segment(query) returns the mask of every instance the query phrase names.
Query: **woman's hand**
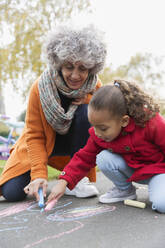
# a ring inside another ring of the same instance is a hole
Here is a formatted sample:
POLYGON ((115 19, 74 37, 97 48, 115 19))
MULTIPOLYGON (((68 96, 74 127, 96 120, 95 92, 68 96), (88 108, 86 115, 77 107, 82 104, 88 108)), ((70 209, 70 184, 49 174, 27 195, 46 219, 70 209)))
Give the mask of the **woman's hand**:
POLYGON ((53 200, 57 199, 55 200, 57 200, 62 197, 65 192, 66 187, 68 183, 68 182, 62 179, 59 179, 58 183, 53 187, 49 196, 48 197, 48 201, 47 199, 46 205, 53 200))
POLYGON ((39 196, 38 192, 39 188, 43 188, 43 193, 44 197, 46 197, 46 193, 48 184, 47 180, 42 178, 37 178, 39 179, 36 179, 28 184, 24 189, 25 193, 29 195, 34 195, 37 201, 39 201, 39 196))
POLYGON ((77 98, 72 101, 72 104, 77 105, 85 104, 86 103, 87 95, 85 95, 85 96, 81 98, 77 98))

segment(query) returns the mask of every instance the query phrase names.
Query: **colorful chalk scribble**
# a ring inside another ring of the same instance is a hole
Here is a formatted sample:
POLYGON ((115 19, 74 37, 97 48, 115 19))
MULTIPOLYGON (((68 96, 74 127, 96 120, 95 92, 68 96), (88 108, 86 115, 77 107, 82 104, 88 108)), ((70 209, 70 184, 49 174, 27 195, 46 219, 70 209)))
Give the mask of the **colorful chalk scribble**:
MULTIPOLYGON (((43 224, 44 218, 46 222, 46 227, 53 222, 58 222, 57 226, 58 225, 63 225, 64 229, 58 233, 43 237, 36 240, 35 239, 29 244, 25 243, 24 248, 39 247, 40 243, 45 243, 49 240, 54 239, 58 239, 65 235, 68 235, 83 228, 84 224, 78 220, 91 217, 97 215, 109 212, 115 210, 115 206, 102 205, 88 206, 84 206, 76 208, 69 208, 70 205, 71 207, 72 201, 68 200, 64 203, 59 201, 57 205, 49 212, 40 213, 40 210, 36 201, 29 201, 22 203, 18 203, 4 209, 0 211, 0 216, 1 222, 0 233, 11 232, 15 232, 16 236, 14 237, 20 237, 20 235, 24 235, 25 231, 31 230, 29 219, 30 220, 29 216, 33 215, 37 222, 41 219, 43 224)), ((44 231, 44 224, 42 226, 44 231)))
MULTIPOLYGON (((40 212, 38 211, 42 212, 41 211, 38 207, 38 203, 34 202, 36 203, 34 203, 29 206, 28 206, 27 210, 29 211, 36 212, 40 212)), ((53 207, 51 211, 61 208, 65 207, 73 203, 71 202, 73 201, 68 201, 64 204, 60 204, 62 203, 58 202, 58 207, 57 204, 54 208, 53 207)))
POLYGON ((51 239, 57 239, 63 236, 63 235, 70 234, 84 227, 84 224, 77 220, 90 217, 107 212, 111 212, 111 211, 115 210, 115 206, 88 206, 90 207, 71 208, 73 209, 63 210, 64 209, 56 211, 52 214, 48 214, 47 219, 50 221, 57 221, 60 223, 64 223, 68 221, 72 222, 72 223, 76 224, 76 227, 70 229, 51 236, 45 237, 37 241, 30 244, 28 244, 23 248, 29 248, 37 246, 42 243, 47 241, 51 239))
POLYGON ((19 203, 12 206, 4 209, 0 211, 0 218, 2 218, 18 213, 23 211, 27 209, 32 203, 32 201, 30 201, 23 203, 19 203))
POLYGON ((101 214, 106 212, 110 212, 114 210, 115 210, 115 206, 91 206, 87 207, 85 206, 86 207, 75 208, 67 210, 59 210, 52 214, 49 214, 47 218, 48 220, 53 221, 72 221, 85 218, 91 217, 95 215, 101 214))

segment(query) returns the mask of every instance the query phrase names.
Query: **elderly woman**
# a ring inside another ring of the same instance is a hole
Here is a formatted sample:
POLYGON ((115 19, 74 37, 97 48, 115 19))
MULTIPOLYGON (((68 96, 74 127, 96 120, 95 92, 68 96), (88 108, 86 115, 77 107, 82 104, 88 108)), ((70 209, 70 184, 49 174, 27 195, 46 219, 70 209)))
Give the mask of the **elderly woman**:
MULTIPOLYGON (((48 67, 34 83, 31 88, 26 115, 25 126, 22 134, 14 146, 12 147, 10 156, 6 164, 0 179, 1 193, 7 201, 17 201, 25 199, 27 194, 35 196, 39 200, 38 189, 42 187, 44 196, 46 196, 48 172, 47 171, 47 164, 61 171, 62 171, 71 158, 80 148, 84 146, 88 138, 88 130, 90 126, 87 117, 87 105, 94 91, 101 86, 101 82, 97 79, 97 73, 103 68, 106 56, 106 47, 99 32, 92 26, 85 27, 80 30, 65 26, 60 26, 49 36, 46 48, 46 53, 48 61, 48 67)), ((77 197, 87 197, 97 195, 98 191, 94 185, 88 182, 86 177, 77 184, 74 190, 67 189, 65 193, 69 195, 74 195, 77 197)), ((92 168, 88 176, 91 183, 96 181, 96 170, 92 168)))

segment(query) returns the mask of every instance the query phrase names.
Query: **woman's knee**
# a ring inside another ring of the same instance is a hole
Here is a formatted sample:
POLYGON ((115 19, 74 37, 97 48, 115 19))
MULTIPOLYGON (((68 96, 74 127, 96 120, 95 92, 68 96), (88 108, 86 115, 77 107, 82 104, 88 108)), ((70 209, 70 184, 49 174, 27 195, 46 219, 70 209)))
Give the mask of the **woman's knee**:
POLYGON ((3 197, 8 201, 11 202, 20 201, 25 199, 26 197, 26 195, 24 191, 24 187, 30 182, 30 171, 29 171, 24 174, 9 180, 1 186, 2 192, 3 197))
POLYGON ((10 202, 14 202, 24 200, 26 197, 26 195, 23 189, 18 187, 14 187, 7 182, 7 184, 6 182, 3 186, 2 184, 2 194, 5 199, 10 202))

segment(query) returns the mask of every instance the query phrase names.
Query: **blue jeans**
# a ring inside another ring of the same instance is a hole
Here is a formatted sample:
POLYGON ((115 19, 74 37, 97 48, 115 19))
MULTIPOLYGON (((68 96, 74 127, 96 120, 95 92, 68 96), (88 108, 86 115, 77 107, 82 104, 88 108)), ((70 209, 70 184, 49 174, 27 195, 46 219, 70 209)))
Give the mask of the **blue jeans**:
MULTIPOLYGON (((120 155, 113 153, 112 153, 107 150, 104 150, 97 155, 96 163, 105 176, 113 182, 116 187, 122 190, 126 190, 133 184, 130 182, 125 181, 133 174, 134 170, 133 168, 129 167, 125 161, 120 155)), ((138 181, 139 184, 148 184, 149 198, 149 199, 152 204, 152 209, 162 213, 165 213, 165 174, 156 174, 156 175, 146 180, 138 181)))
MULTIPOLYGON (((56 139, 55 145, 53 150, 51 156, 57 155, 62 156, 69 155, 72 157, 74 154, 76 152, 85 145, 89 136, 88 129, 90 128, 90 124, 87 117, 87 104, 83 104, 78 107, 74 115, 73 121, 68 133, 64 135, 57 134, 56 139)), ((7 201, 12 201, 10 202, 18 201, 22 200, 26 198, 26 195, 24 191, 24 187, 28 184, 29 184, 31 179, 30 176, 30 171, 29 171, 24 174, 11 179, 2 185, 1 190, 2 188, 2 194, 7 201)))

